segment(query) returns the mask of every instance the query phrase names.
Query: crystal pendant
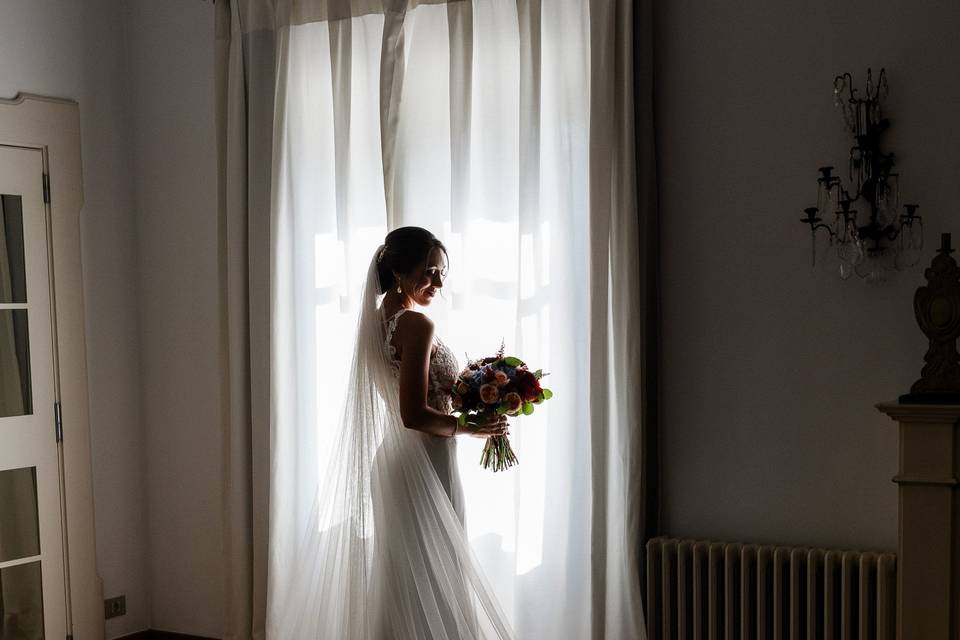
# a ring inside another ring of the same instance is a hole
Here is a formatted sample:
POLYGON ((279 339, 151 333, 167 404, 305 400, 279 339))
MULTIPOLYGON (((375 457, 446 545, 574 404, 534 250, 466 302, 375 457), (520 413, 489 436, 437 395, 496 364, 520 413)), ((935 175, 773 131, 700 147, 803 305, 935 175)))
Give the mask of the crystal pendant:
POLYGON ((846 84, 845 78, 842 75, 834 80, 833 90, 834 106, 839 109, 844 107, 842 96, 842 93, 846 84))
POLYGON ((841 260, 839 264, 839 275, 842 280, 847 280, 853 275, 854 271, 854 266, 848 262, 841 260))
POLYGON ((895 269, 894 258, 894 252, 888 248, 881 248, 869 252, 864 259, 856 267, 856 271, 857 275, 866 280, 868 284, 877 285, 888 281, 890 276, 895 269))
POLYGON ((895 267, 900 270, 914 266, 919 262, 923 245, 923 241, 922 226, 920 222, 916 222, 911 225, 907 225, 902 228, 898 240, 898 250, 895 259, 895 267))
POLYGON ((826 230, 816 232, 812 233, 812 267, 818 272, 823 271, 829 274, 835 274, 839 266, 838 247, 832 235, 826 230))

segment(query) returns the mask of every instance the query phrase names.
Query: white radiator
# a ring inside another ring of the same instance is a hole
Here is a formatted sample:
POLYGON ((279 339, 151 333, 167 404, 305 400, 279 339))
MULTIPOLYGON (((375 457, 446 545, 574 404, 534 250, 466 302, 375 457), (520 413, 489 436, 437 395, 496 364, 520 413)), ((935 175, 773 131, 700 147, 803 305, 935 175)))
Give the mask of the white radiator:
POLYGON ((893 640, 896 636, 896 558, 895 554, 655 538, 647 544, 647 614, 648 640, 893 640))

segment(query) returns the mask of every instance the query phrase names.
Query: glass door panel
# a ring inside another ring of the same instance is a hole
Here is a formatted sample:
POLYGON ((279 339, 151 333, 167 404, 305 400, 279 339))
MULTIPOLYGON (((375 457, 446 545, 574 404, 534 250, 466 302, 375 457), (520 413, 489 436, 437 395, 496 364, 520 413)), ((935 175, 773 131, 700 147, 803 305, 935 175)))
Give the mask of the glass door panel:
POLYGON ((44 617, 41 561, 28 562, 0 569, 0 618, 3 622, 0 628, 0 640, 44 640, 44 617))
POLYGON ((0 309, 0 418, 33 414, 32 389, 30 371, 29 330, 28 313, 27 309, 0 309))
POLYGON ((4 563, 40 555, 40 545, 37 496, 36 467, 0 471, 0 563, 4 563))
POLYGON ((23 204, 21 195, 0 194, 0 303, 26 303, 26 278, 23 225, 23 204))

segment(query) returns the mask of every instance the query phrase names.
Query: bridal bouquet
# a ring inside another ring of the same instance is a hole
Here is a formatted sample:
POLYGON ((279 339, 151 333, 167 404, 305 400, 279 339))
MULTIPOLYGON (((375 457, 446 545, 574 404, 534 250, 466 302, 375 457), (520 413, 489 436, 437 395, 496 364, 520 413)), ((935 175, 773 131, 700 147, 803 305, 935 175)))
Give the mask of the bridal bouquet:
MULTIPOLYGON (((531 371, 520 358, 505 355, 502 345, 497 355, 470 362, 459 375, 450 392, 453 412, 457 414, 460 426, 475 421, 502 415, 516 416, 533 414, 535 406, 552 397, 552 391, 541 387, 540 380, 545 375, 541 370, 531 371)), ((510 468, 518 462, 507 436, 492 436, 487 439, 481 457, 481 465, 496 472, 510 468)))

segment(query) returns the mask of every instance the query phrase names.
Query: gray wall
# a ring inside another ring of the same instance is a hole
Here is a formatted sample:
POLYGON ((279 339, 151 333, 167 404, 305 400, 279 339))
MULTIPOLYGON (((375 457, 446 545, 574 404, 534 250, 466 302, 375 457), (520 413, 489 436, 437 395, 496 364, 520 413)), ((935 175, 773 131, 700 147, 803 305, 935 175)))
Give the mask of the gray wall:
POLYGON ((213 115, 213 4, 196 0, 86 0, 0 1, 0 98, 24 92, 75 99, 80 103, 85 205, 81 214, 98 565, 106 596, 127 595, 127 615, 107 622, 107 638, 151 628, 218 637, 221 633, 223 591, 220 544, 220 499, 216 351, 216 196, 213 115))
POLYGON ((960 89, 955 81, 959 60, 960 4, 940 2, 771 3, 760 0, 712 3, 676 0, 656 3, 656 98, 663 233, 664 410, 663 419, 663 491, 665 531, 670 535, 865 548, 896 548, 896 426, 872 406, 907 391, 920 370, 926 343, 913 318, 912 297, 943 231, 960 232, 956 222, 960 89), (831 101, 833 75, 849 70, 861 84, 867 67, 887 67, 891 94, 886 109, 894 124, 885 146, 897 153, 904 199, 922 204, 928 242, 921 264, 880 287, 810 271, 810 233, 799 222, 804 207, 816 204, 816 167, 827 164, 844 165, 849 141, 831 101))
POLYGON ((125 2, 129 39, 128 54, 135 72, 131 79, 134 155, 133 172, 137 206, 138 298, 143 394, 143 421, 148 459, 146 474, 152 628, 220 638, 222 631, 223 592, 219 421, 217 231, 213 13, 212 4, 190 0, 125 2))

